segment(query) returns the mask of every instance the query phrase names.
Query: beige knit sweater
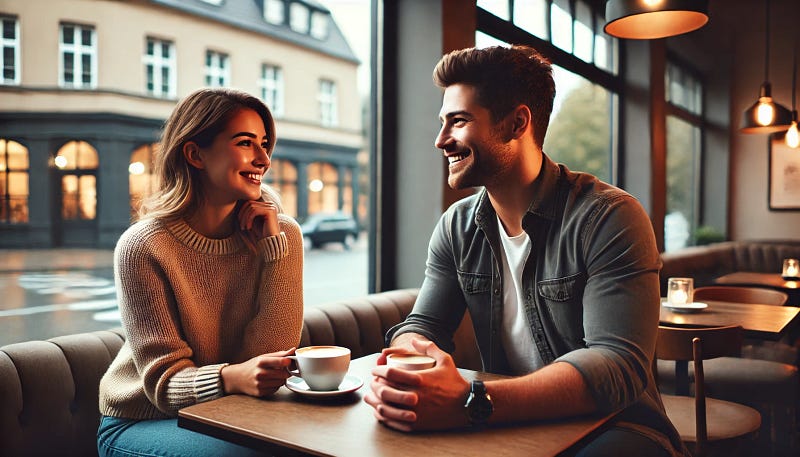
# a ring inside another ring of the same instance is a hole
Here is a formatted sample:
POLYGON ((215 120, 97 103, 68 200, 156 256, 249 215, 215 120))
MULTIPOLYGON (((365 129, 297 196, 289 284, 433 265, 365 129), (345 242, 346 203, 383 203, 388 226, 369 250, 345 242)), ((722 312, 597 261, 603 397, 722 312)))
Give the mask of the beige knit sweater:
POLYGON ((166 223, 158 220, 144 220, 133 225, 120 237, 114 253, 115 281, 126 341, 100 382, 100 412, 104 415, 136 419, 174 418, 181 407, 223 396, 220 369, 228 363, 240 363, 260 354, 289 349, 299 344, 303 318, 302 282, 303 252, 302 237, 298 224, 290 217, 280 214, 279 221, 282 234, 258 241, 258 256, 248 250, 238 234, 226 239, 209 239, 192 230, 184 221, 166 223))

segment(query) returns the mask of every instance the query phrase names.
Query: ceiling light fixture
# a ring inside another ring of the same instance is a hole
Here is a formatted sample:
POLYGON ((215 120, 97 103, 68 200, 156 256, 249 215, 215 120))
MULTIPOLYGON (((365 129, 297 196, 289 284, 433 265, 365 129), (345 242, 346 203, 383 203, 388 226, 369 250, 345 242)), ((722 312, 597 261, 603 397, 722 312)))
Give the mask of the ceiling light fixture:
POLYGON ((766 28, 765 69, 765 78, 760 88, 759 97, 757 101, 743 113, 742 122, 742 126, 739 132, 750 134, 766 134, 785 131, 791 126, 792 113, 787 108, 774 101, 771 95, 771 84, 769 80, 770 16, 770 1, 766 0, 766 28))
POLYGON ((606 24, 603 30, 608 34, 619 38, 630 39, 655 39, 678 35, 696 30, 708 23, 708 0, 609 0, 606 4, 606 24))
POLYGON ((790 128, 786 133, 785 140, 788 147, 795 148, 800 147, 800 131, 798 131, 798 113, 796 107, 796 91, 797 69, 797 40, 795 40, 793 58, 792 89, 792 119, 790 128))

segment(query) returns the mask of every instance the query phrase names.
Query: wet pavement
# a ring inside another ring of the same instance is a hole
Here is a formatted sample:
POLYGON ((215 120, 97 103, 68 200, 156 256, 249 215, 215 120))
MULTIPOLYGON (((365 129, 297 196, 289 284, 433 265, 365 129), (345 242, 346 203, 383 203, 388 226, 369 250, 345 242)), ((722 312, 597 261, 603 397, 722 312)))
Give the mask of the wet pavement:
MULTIPOLYGON (((0 249, 0 345, 35 339, 44 339, 67 334, 120 327, 113 277, 113 250, 89 249, 46 249, 20 250, 0 249)), ((349 251, 339 245, 327 245, 321 249, 307 250, 305 254, 304 277, 304 298, 306 306, 312 306, 329 301, 359 296, 367 293, 368 270, 366 237, 362 236, 349 251)))

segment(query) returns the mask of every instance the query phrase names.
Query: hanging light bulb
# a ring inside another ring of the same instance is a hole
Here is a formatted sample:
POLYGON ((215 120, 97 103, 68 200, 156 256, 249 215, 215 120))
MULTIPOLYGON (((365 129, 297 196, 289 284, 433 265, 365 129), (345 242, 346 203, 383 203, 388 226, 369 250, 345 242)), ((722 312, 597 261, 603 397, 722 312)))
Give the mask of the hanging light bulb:
POLYGON ((785 143, 791 148, 798 148, 800 145, 800 133, 798 130, 798 113, 795 105, 796 101, 796 91, 797 69, 797 39, 794 46, 793 61, 792 88, 792 119, 790 127, 785 136, 785 143))
POLYGON ((775 117, 775 110, 772 101, 772 97, 761 97, 758 104, 757 109, 756 119, 758 123, 763 126, 766 126, 772 123, 775 117))
POLYGON ((794 119, 789 129, 786 134, 785 138, 787 146, 794 148, 798 148, 800 145, 800 131, 798 131, 797 114, 794 110, 794 119))

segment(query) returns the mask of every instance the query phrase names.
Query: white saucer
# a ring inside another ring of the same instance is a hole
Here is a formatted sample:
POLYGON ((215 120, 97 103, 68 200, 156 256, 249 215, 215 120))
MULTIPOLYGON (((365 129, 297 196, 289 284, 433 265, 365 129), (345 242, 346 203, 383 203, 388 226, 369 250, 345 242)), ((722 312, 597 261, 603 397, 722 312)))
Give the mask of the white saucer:
POLYGON ((358 376, 347 374, 339 386, 337 390, 327 391, 312 391, 301 377, 293 376, 289 377, 286 381, 286 387, 290 390, 301 395, 317 397, 324 397, 341 395, 353 392, 357 390, 363 385, 363 381, 358 376))
POLYGON ((692 313, 701 311, 709 306, 706 303, 698 302, 689 303, 682 305, 669 304, 668 302, 662 302, 662 306, 663 306, 674 312, 679 313, 692 313))

